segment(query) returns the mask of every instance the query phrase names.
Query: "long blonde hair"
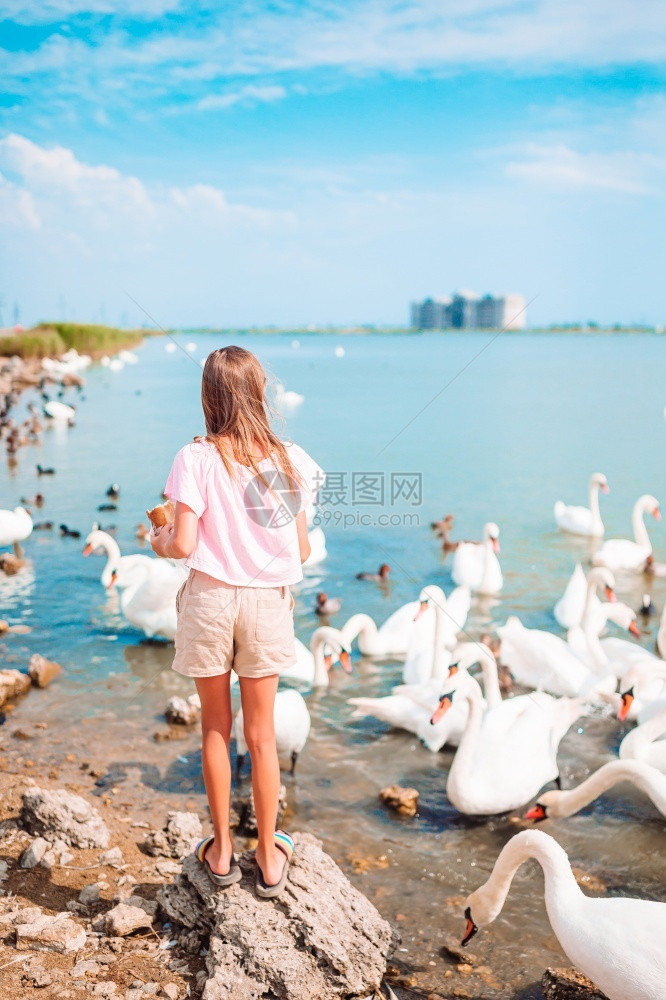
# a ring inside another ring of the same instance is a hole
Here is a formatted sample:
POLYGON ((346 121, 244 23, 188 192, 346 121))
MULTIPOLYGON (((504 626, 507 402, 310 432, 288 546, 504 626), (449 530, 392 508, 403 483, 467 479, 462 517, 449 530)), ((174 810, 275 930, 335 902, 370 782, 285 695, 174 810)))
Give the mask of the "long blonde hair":
POLYGON ((254 454, 258 449, 263 459, 272 457, 287 480, 302 486, 300 478, 288 456, 285 446, 271 427, 269 421, 270 407, 266 399, 267 376, 256 356, 241 347, 229 346, 214 351, 207 356, 203 372, 201 397, 206 429, 206 439, 215 445, 230 476, 234 475, 232 460, 250 469, 265 483, 254 454), (231 455, 225 444, 224 439, 230 443, 231 455))

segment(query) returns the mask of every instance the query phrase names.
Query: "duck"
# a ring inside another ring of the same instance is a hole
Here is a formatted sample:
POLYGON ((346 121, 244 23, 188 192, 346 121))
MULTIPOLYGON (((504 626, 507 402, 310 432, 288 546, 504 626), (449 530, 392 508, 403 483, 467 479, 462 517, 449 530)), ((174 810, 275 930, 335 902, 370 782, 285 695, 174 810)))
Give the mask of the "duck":
MULTIPOLYGON (((311 717, 305 700, 297 690, 287 689, 276 692, 274 707, 274 725, 278 756, 289 757, 291 761, 290 775, 294 775, 298 758, 308 739, 311 726, 311 717)), ((244 733, 244 722, 242 706, 237 713, 234 720, 234 733, 236 741, 236 778, 240 777, 244 759, 248 751, 244 733)))
POLYGON ((454 649, 458 634, 464 629, 471 602, 471 595, 468 587, 456 587, 447 598, 442 589, 435 585, 428 585, 420 592, 417 610, 414 616, 414 622, 420 623, 412 631, 403 669, 403 683, 408 684, 421 684, 434 677, 442 678, 445 667, 441 655, 445 649, 454 649))
POLYGON ((143 567, 148 571, 159 561, 147 555, 139 553, 123 556, 116 540, 107 532, 94 527, 86 538, 83 554, 86 558, 94 552, 101 550, 106 553, 107 559, 100 578, 101 585, 106 589, 113 587, 115 579, 113 575, 114 570, 126 572, 135 567, 143 567))
POLYGON ((499 539, 499 527, 493 522, 487 522, 484 527, 483 541, 479 543, 471 542, 462 542, 455 551, 451 574, 456 585, 468 587, 470 591, 484 595, 493 596, 501 592, 503 585, 503 577, 497 556, 500 550, 499 539))
POLYGON ((468 721, 448 774, 446 792, 449 801, 461 813, 468 815, 495 815, 509 812, 526 804, 548 782, 559 779, 557 751, 560 742, 570 727, 583 713, 583 703, 577 699, 541 697, 528 706, 516 717, 508 719, 508 727, 496 726, 491 730, 483 726, 482 694, 478 683, 468 674, 462 673, 454 686, 441 695, 438 707, 430 720, 434 726, 450 708, 456 699, 465 699, 470 707, 468 721))
POLYGON ((32 498, 21 498, 21 504, 27 507, 34 506, 41 508, 45 502, 45 498, 43 494, 38 493, 32 498))
POLYGON ((20 543, 29 537, 33 529, 33 522, 30 512, 24 507, 18 506, 12 510, 6 509, 0 509, 0 547, 13 546, 16 557, 22 558, 22 551, 20 543))
POLYGON ((330 626, 321 626, 312 633, 309 650, 297 637, 295 641, 295 664, 280 674, 280 681, 302 683, 312 687, 329 687, 329 671, 333 664, 333 653, 337 657, 345 673, 351 673, 351 648, 341 631, 330 626))
POLYGON ((655 608, 649 593, 643 593, 641 601, 641 605, 636 614, 648 619, 655 614, 655 608))
POLYGON ((666 738, 666 706, 650 719, 634 727, 623 739, 619 748, 619 759, 624 760, 633 759, 643 761, 666 775, 666 738))
POLYGON ((6 576, 13 576, 26 566, 26 560, 18 557, 12 553, 0 553, 0 569, 6 576))
POLYGON ((360 572, 356 574, 355 578, 359 580, 381 583, 388 581, 391 570, 390 564, 382 563, 376 573, 366 572, 360 572))
POLYGON ((457 550, 461 543, 461 540, 453 541, 449 538, 455 519, 453 514, 448 514, 439 521, 431 523, 431 528, 440 539, 442 552, 444 556, 457 550))
POLYGON ((541 794, 534 807, 525 814, 525 818, 538 822, 552 818, 565 818, 575 814, 611 788, 622 782, 630 782, 646 794, 661 813, 666 817, 666 776, 650 765, 641 760, 628 759, 608 761, 575 788, 564 790, 553 790, 541 794))
POLYGON ((337 614, 340 610, 343 602, 338 598, 329 598, 325 592, 319 592, 316 597, 316 604, 314 608, 314 613, 319 616, 331 616, 337 614))
POLYGON ((527 859, 534 858, 543 869, 545 880, 545 904, 551 926, 560 946, 570 962, 594 983, 609 1000, 662 1000, 666 975, 666 903, 623 896, 607 897, 588 897, 581 890, 574 876, 567 854, 554 838, 539 830, 525 830, 513 836, 501 850, 488 880, 468 896, 463 905, 467 928, 462 943, 467 945, 479 929, 493 922, 500 914, 516 871, 527 859))
MULTIPOLYGON (((390 695, 376 698, 351 698, 347 703, 355 708, 351 718, 357 719, 371 716, 397 729, 402 729, 417 736, 430 752, 436 753, 445 745, 458 746, 468 718, 468 706, 462 699, 433 726, 430 722, 438 703, 443 681, 440 677, 434 676, 424 684, 403 684, 394 687, 390 695)), ((488 648, 479 643, 468 642, 462 644, 456 651, 453 662, 449 667, 449 678, 454 677, 459 670, 466 670, 478 662, 482 670, 485 696, 484 707, 493 708, 502 703, 496 661, 488 648)))
POLYGON ((60 536, 64 538, 67 537, 78 539, 81 537, 81 533, 79 530, 70 528, 65 524, 63 523, 59 525, 60 536))
POLYGON ((592 558, 593 564, 605 566, 614 571, 622 570, 639 572, 643 570, 648 558, 652 553, 652 548, 644 521, 644 514, 650 512, 657 521, 661 521, 661 514, 659 502, 655 497, 649 494, 644 494, 635 502, 632 514, 632 522, 634 534, 634 540, 624 539, 610 539, 605 542, 600 549, 592 558))
POLYGON ((594 473, 591 477, 589 483, 589 507, 566 505, 561 499, 554 504, 554 515, 556 523, 561 530, 576 535, 595 538, 603 538, 605 528, 600 515, 599 504, 599 490, 607 495, 610 491, 607 481, 606 476, 601 473, 594 473))
POLYGON ((54 475, 56 472, 55 468, 51 467, 44 467, 37 463, 36 468, 37 473, 39 476, 48 475, 54 475))
POLYGON ((105 495, 110 498, 115 500, 119 498, 120 494, 120 486, 116 483, 112 483, 107 489, 105 495))

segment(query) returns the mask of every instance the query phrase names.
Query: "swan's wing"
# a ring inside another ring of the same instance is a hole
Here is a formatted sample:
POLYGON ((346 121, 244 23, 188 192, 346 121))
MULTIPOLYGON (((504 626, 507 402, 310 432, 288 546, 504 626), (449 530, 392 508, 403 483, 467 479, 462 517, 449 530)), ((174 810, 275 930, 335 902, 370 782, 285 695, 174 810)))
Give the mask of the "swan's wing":
POLYGON ((384 648, 387 654, 403 655, 407 652, 412 634, 414 630, 414 619, 419 608, 419 601, 406 603, 391 615, 381 626, 378 631, 384 648))
POLYGON ((348 703, 355 707, 352 718, 361 718, 369 715, 398 728, 404 729, 416 735, 424 720, 429 724, 429 717, 427 711, 408 699, 397 695, 390 695, 380 698, 357 698, 349 699, 348 703))
POLYGON ((458 585, 466 586, 473 590, 480 580, 483 568, 483 545, 479 543, 462 542, 455 551, 452 569, 452 579, 458 585))

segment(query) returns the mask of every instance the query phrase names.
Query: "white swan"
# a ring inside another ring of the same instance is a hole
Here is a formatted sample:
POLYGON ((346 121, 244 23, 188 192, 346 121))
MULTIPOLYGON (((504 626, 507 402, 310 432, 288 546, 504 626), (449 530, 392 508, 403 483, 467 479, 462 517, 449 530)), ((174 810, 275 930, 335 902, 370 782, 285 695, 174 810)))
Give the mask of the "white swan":
POLYGON ((645 494, 636 501, 632 514, 632 522, 634 534, 634 541, 626 539, 608 539, 591 559, 595 565, 603 565, 614 571, 623 570, 641 571, 647 559, 652 553, 652 547, 643 518, 645 513, 650 512, 657 521, 661 520, 661 515, 659 503, 653 495, 645 494))
POLYGON ((53 420, 67 422, 73 421, 76 415, 74 407, 57 400, 49 400, 43 404, 43 414, 53 420))
POLYGON ((0 509, 0 547, 11 546, 18 546, 20 542, 29 537, 33 529, 33 521, 28 511, 24 507, 18 506, 12 510, 6 509, 0 509))
MULTIPOLYGON (((577 563, 564 591, 554 608, 553 614, 558 623, 567 630, 581 624, 588 597, 588 579, 585 574, 580 563, 577 563)), ((593 614, 597 629, 597 634, 601 634, 606 622, 606 618, 601 606, 601 601, 597 598, 595 593, 590 602, 589 612, 593 614)), ((614 596, 611 592, 612 588, 607 588, 605 595, 608 602, 614 600, 614 596)))
POLYGON ((308 539, 310 546, 310 554, 303 564, 305 568, 317 565, 325 560, 328 554, 326 547, 326 539, 323 529, 319 526, 314 526, 308 532, 308 539))
POLYGON ((420 592, 418 606, 413 621, 419 624, 412 628, 403 673, 403 683, 408 684, 422 684, 434 677, 443 678, 450 659, 443 658, 444 651, 455 647, 458 635, 465 625, 471 602, 470 591, 465 587, 457 587, 447 599, 441 588, 435 585, 428 585, 420 592))
POLYGON ((600 515, 599 504, 599 490, 607 494, 609 489, 605 475, 601 473, 596 473, 591 476, 589 483, 589 507, 567 505, 562 501, 557 501, 554 506, 554 514, 557 525, 562 530, 577 535, 589 537, 604 537, 604 526, 600 515))
MULTIPOLYGON (((446 680, 434 676, 430 681, 424 684, 405 684, 394 687, 390 695, 376 698, 352 698, 347 702, 355 708, 351 718, 360 718, 371 716, 396 728, 405 730, 417 736, 431 752, 437 752, 446 744, 457 746, 467 723, 469 708, 464 700, 457 701, 447 713, 433 725, 430 720, 437 707, 442 689, 446 684, 446 680)), ((481 643, 463 643, 456 655, 455 668, 451 667, 452 677, 457 670, 467 669, 475 663, 480 662, 484 679, 485 705, 495 707, 502 702, 495 659, 490 649, 481 643)))
POLYGON ((345 672, 351 672, 350 648, 341 631, 330 626, 321 626, 312 633, 309 650, 296 638, 296 663, 280 674, 280 680, 306 684, 311 687, 327 687, 329 683, 329 673, 332 663, 331 651, 336 654, 345 672))
POLYGON ((465 899, 466 933, 462 943, 466 945, 478 930, 494 921, 501 912, 517 868, 529 858, 535 858, 543 869, 545 880, 545 904, 551 926, 563 951, 573 965, 591 979, 609 1000, 662 1000, 666 975, 666 903, 624 897, 596 898, 584 895, 576 882, 566 852, 554 839, 540 830, 518 832, 501 850, 488 881, 465 899))
POLYGON ((666 707, 663 707, 657 714, 647 721, 633 728, 623 739, 619 748, 619 757, 623 760, 633 759, 643 761, 666 775, 666 730, 666 707))
MULTIPOLYGON (((276 692, 274 707, 274 724, 278 755, 291 758, 291 774, 294 773, 298 756, 306 744, 311 729, 311 719, 307 705, 301 694, 295 690, 287 689, 276 692)), ((244 730, 243 710, 241 706, 234 719, 234 731, 237 752, 236 773, 239 774, 242 766, 243 760, 248 751, 244 730)))
POLYGON ((461 542, 455 551, 452 568, 452 579, 458 585, 467 587, 473 592, 491 596, 499 593, 503 586, 503 578, 497 554, 499 553, 499 527, 493 522, 488 522, 484 527, 484 535, 482 543, 470 542, 461 542))
POLYGON ((355 614, 346 621, 340 630, 349 644, 358 639, 358 648, 362 655, 375 658, 405 659, 407 655, 411 636, 414 630, 415 617, 419 608, 419 602, 413 601, 404 605, 392 614, 379 628, 371 617, 364 613, 355 614))
POLYGON ((639 662, 631 666, 622 677, 620 689, 621 695, 608 698, 621 720, 636 719, 641 724, 653 718, 666 704, 666 664, 657 660, 655 665, 649 665, 644 662, 639 662))
POLYGON ((657 769, 640 760, 612 760, 602 766, 575 788, 564 790, 553 790, 540 794, 536 805, 526 813, 526 818, 541 821, 545 819, 568 817, 575 814, 615 785, 626 781, 630 782, 646 794, 661 813, 666 817, 666 775, 661 774, 657 769))
POLYGON ((163 559, 151 560, 148 568, 138 563, 129 568, 113 569, 112 580, 121 592, 120 605, 125 618, 149 638, 160 636, 170 641, 174 639, 177 625, 176 594, 186 578, 186 572, 182 566, 163 559))
POLYGON ((432 718, 433 726, 458 698, 464 698, 469 703, 469 719, 447 777, 446 795, 459 812, 470 815, 493 815, 508 812, 525 804, 547 783, 558 778, 557 749, 562 738, 573 723, 583 712, 582 703, 575 699, 540 699, 524 709, 502 733, 482 728, 483 715, 481 691, 476 681, 463 672, 453 688, 441 697, 439 706, 432 718))
POLYGON ((662 658, 666 660, 666 607, 665 605, 660 620, 660 624, 656 641, 656 647, 659 654, 662 658))
POLYGON ((106 553, 107 559, 100 578, 103 586, 108 589, 115 583, 114 571, 121 572, 126 572, 142 566, 147 572, 158 563, 157 559, 139 553, 125 556, 121 556, 121 552, 117 542, 110 534, 98 529, 93 529, 86 538, 83 555, 88 556, 100 549, 106 553))

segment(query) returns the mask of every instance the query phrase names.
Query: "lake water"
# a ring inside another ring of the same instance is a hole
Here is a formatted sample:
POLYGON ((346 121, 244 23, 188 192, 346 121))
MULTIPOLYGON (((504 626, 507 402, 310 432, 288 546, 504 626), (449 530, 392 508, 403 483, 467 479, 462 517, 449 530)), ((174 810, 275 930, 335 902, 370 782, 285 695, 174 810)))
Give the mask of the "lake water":
MULTIPOLYGON (((10 507, 41 489, 48 499, 36 517, 88 532, 94 520, 115 524, 122 552, 138 551, 134 530, 145 509, 158 502, 174 452, 203 429, 199 403, 200 361, 212 348, 233 342, 252 350, 285 387, 306 397, 284 430, 338 478, 340 501, 327 509, 328 560, 310 572, 296 594, 297 633, 306 644, 317 622, 311 611, 317 589, 343 599, 343 610, 334 625, 363 610, 379 622, 431 582, 450 590, 450 564, 442 563, 428 524, 448 512, 456 514, 455 537, 478 538, 487 519, 500 524, 505 587, 500 602, 474 603, 466 630, 475 637, 517 612, 526 624, 559 631, 551 611, 577 559, 589 557, 589 546, 554 530, 553 501, 587 503, 587 481, 594 470, 606 473, 612 493, 601 501, 607 536, 631 536, 631 504, 645 491, 666 502, 664 345, 657 335, 459 334, 385 335, 226 335, 188 332, 176 338, 181 345, 194 341, 197 351, 166 353, 167 338, 149 338, 138 351, 139 363, 114 374, 99 366, 90 369, 75 428, 47 430, 40 446, 22 448, 16 468, 3 468, 0 507, 10 507), (384 561, 393 567, 389 594, 353 578, 358 570, 373 570, 384 561), (111 482, 122 485, 118 512, 96 513, 111 482), (57 468, 54 477, 38 479, 34 463, 57 468), (392 501, 391 485, 404 491, 392 501)), ((430 755, 415 738, 371 720, 351 720, 347 697, 387 693, 401 675, 401 664, 357 662, 351 678, 335 673, 330 690, 308 695, 314 729, 291 788, 292 828, 314 831, 351 872, 348 853, 388 859, 355 880, 404 935, 398 958, 425 991, 470 985, 443 978, 450 967, 438 954, 446 935, 462 936, 461 898, 485 879, 501 846, 517 828, 507 818, 484 822, 459 817, 443 792, 451 754, 430 755), (377 790, 394 782, 419 788, 421 812, 415 820, 395 820, 378 805, 377 790)), ((99 716, 100 731, 107 727, 109 766, 122 762, 121 725, 146 733, 144 754, 160 770, 165 804, 184 787, 201 796, 197 743, 155 746, 149 735, 169 693, 189 693, 188 683, 169 671, 172 646, 148 644, 120 617, 115 596, 105 594, 99 581, 103 560, 81 558, 82 543, 51 532, 35 532, 25 545, 31 566, 18 576, 0 580, 0 617, 31 625, 32 632, 5 645, 19 664, 34 650, 63 663, 67 674, 39 702, 40 717, 56 717, 76 730, 79 720, 99 716)), ((574 818, 545 825, 569 852, 573 863, 603 879, 610 892, 660 897, 664 883, 663 820, 647 800, 626 787, 611 793, 574 818)), ((528 865, 518 875, 503 914, 472 946, 499 978, 478 995, 539 996, 534 983, 546 965, 563 961, 546 919, 539 875, 528 865)), ((565 783, 574 784, 615 752, 624 729, 611 718, 584 719, 565 739, 560 752, 565 783)), ((648 519, 657 558, 666 559, 665 528, 648 519)), ((619 595, 637 608, 645 582, 640 579, 619 595)), ((666 580, 651 587, 658 612, 666 599, 666 580)), ((652 649, 655 625, 650 625, 641 641, 652 649)), ((38 711, 28 698, 16 715, 38 711)))

